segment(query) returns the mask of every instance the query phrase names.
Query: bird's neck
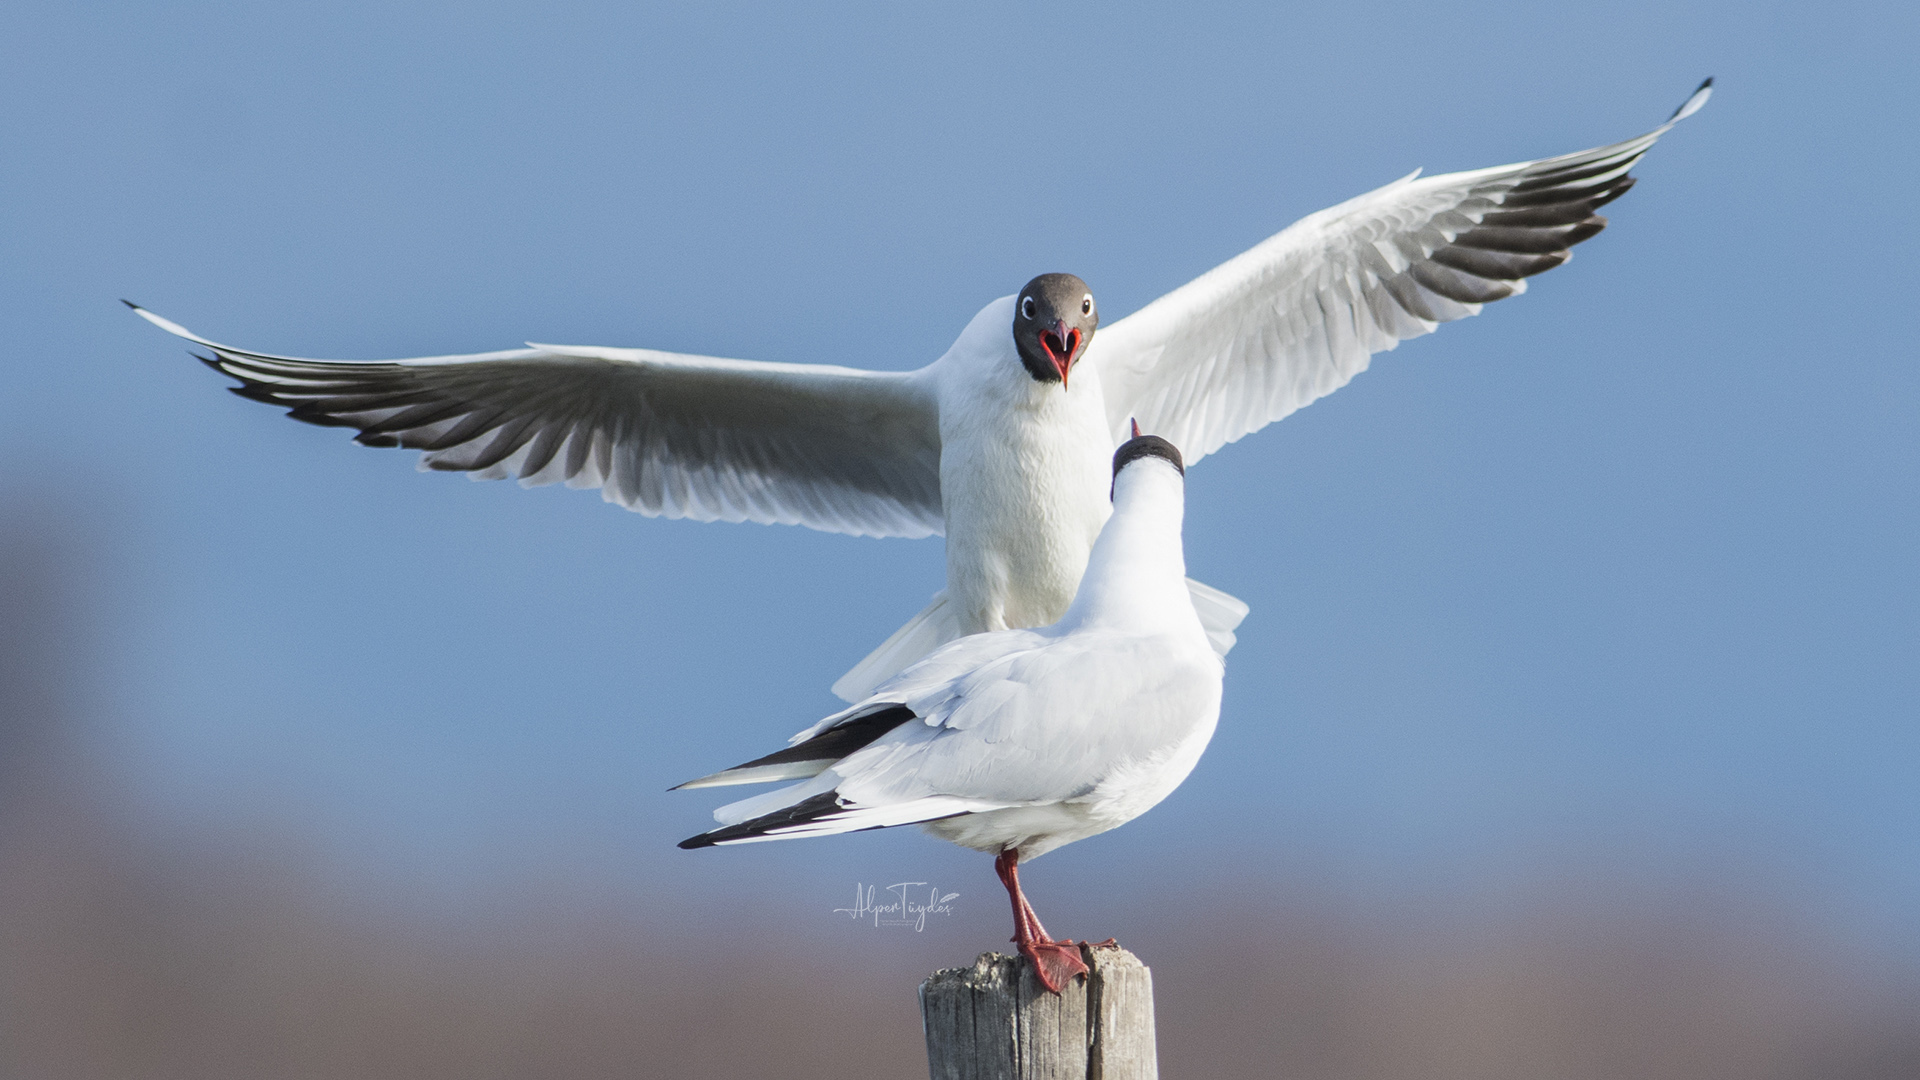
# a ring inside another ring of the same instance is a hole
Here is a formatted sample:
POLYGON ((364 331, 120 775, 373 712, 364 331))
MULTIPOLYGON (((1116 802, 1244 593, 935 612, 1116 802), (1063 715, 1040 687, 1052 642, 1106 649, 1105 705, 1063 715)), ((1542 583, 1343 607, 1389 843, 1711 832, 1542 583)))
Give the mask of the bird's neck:
POLYGON ((1086 571, 1063 624, 1155 631, 1185 629, 1189 621, 1196 632, 1200 627, 1187 590, 1181 532, 1184 508, 1184 480, 1172 464, 1155 459, 1138 462, 1123 469, 1114 484, 1114 509, 1095 543, 1086 571))

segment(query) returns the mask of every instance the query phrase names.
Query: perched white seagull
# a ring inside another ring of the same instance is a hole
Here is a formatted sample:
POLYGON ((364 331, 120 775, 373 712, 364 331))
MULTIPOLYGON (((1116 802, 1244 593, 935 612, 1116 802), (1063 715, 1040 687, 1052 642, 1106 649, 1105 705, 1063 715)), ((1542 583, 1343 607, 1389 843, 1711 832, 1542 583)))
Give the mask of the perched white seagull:
POLYGON ((1019 888, 1017 863, 1123 824, 1160 802, 1188 776, 1214 732, 1220 706, 1223 668, 1188 597, 1181 537, 1184 488, 1181 453, 1168 441, 1148 435, 1127 440, 1112 457, 1112 514, 1097 539, 1077 593, 1063 618, 1050 626, 979 634, 948 643, 888 681, 859 703, 795 735, 787 749, 683 785, 692 788, 803 778, 798 784, 723 807, 714 815, 724 826, 680 843, 690 848, 832 834, 917 823, 938 837, 996 855, 996 867, 1012 901, 1017 943, 1051 991, 1085 968, 1074 942, 1050 939, 1019 888))
MULTIPOLYGON (((541 345, 495 353, 375 362, 311 361, 222 346, 135 306, 151 323, 211 350, 206 363, 240 381, 236 394, 285 407, 301 421, 356 428, 361 444, 423 449, 422 468, 600 489, 604 498, 649 516, 794 524, 856 535, 947 538, 947 584, 931 604, 833 687, 850 702, 943 642, 968 633, 1049 624, 1066 610, 1108 510, 1106 459, 1133 417, 1179 447, 1190 463, 1337 389, 1367 367, 1370 356, 1525 289, 1525 279, 1567 261, 1571 247, 1606 226, 1594 212, 1635 183, 1628 171, 1665 131, 1706 103, 1710 79, 1663 125, 1636 139, 1560 157, 1416 180, 1417 173, 1310 217, 1104 329, 1092 291, 1076 276, 1049 273, 984 308, 937 361, 910 373, 730 360, 638 349, 541 345)), ((1194 582, 1193 600, 1216 648, 1224 655, 1246 605, 1194 582)))

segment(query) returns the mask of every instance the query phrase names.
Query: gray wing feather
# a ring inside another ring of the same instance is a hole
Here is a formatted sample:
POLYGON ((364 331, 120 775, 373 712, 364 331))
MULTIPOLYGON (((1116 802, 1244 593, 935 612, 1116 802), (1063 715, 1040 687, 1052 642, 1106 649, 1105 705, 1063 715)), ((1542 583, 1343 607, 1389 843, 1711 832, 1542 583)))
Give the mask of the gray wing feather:
POLYGON ((1526 278, 1565 263, 1574 245, 1598 233, 1608 222, 1594 212, 1634 185, 1628 171, 1662 134, 1706 103, 1712 84, 1708 79, 1665 124, 1636 139, 1560 157, 1421 179, 1411 176, 1314 215, 1097 333, 1087 358, 1098 363, 1115 438, 1124 438, 1129 419, 1179 445, 1189 463, 1341 387, 1367 367, 1370 356, 1526 289, 1526 278))
POLYGON ((822 366, 758 363, 633 349, 545 346, 487 354, 378 362, 319 361, 254 352, 213 343, 136 306, 146 319, 211 351, 204 362, 239 381, 235 394, 288 408, 291 416, 310 423, 355 428, 362 445, 422 449, 421 468, 466 472, 478 479, 518 478, 526 486, 554 483, 601 490, 604 498, 647 516, 789 524, 854 535, 922 537, 942 532, 937 408, 931 392, 914 375, 822 366))

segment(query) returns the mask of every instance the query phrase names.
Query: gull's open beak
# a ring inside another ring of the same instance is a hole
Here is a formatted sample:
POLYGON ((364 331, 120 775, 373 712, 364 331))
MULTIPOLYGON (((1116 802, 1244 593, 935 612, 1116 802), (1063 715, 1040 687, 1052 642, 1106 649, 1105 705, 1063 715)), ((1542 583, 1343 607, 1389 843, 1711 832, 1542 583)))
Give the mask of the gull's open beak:
POLYGON ((1054 327, 1039 334, 1040 345, 1060 375, 1064 390, 1067 386, 1070 369, 1081 344, 1081 333, 1078 328, 1068 329, 1063 320, 1056 319, 1054 327))

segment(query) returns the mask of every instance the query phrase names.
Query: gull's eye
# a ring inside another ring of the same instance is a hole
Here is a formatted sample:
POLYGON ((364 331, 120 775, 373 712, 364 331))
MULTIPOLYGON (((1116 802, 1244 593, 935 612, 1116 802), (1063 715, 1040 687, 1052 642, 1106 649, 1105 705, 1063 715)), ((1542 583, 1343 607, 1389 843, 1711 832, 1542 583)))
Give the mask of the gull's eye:
POLYGON ((1091 315, 1093 308, 1093 302, 1090 294, 1083 296, 1082 311, 1083 315, 1091 315))
POLYGON ((1020 307, 1020 312, 1023 318, 1030 320, 1033 318, 1034 304, 1034 300, 1030 295, 1022 299, 1020 307))

